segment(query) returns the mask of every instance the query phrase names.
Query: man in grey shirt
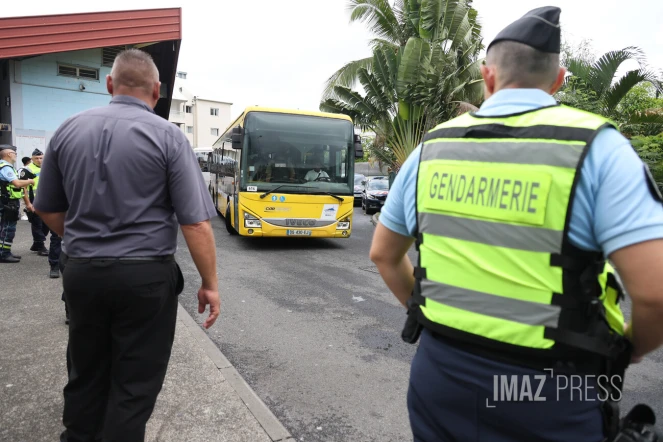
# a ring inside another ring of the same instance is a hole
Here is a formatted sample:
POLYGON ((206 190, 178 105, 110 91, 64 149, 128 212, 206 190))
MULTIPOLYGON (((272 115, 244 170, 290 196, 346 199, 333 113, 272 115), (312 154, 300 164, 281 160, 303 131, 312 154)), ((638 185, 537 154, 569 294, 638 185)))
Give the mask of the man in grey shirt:
POLYGON ((160 84, 158 70, 148 53, 132 48, 119 54, 107 79, 107 89, 113 97, 109 106, 85 111, 66 120, 53 135, 43 161, 35 210, 49 227, 64 238, 65 247, 62 254, 63 286, 70 319, 67 359, 70 378, 64 390, 63 434, 60 441, 143 441, 147 423, 164 380, 174 337, 178 296, 183 288, 182 273, 174 259, 178 223, 203 281, 198 293, 199 314, 210 304, 210 313, 203 326, 208 329, 219 315, 219 302, 215 246, 210 220, 216 213, 193 151, 183 133, 176 126, 152 112, 159 99, 160 84))

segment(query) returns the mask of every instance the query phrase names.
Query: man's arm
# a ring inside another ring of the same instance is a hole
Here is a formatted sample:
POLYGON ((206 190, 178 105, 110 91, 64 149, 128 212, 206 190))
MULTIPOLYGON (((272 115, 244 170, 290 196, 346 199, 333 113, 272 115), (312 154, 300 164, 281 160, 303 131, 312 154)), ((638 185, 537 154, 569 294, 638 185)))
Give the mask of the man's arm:
POLYGON ((401 303, 405 307, 407 301, 411 296, 415 282, 413 266, 407 254, 407 252, 414 241, 413 237, 404 236, 396 233, 378 223, 374 235, 370 253, 370 258, 376 265, 383 279, 388 287, 401 303))
POLYGON ((181 132, 176 132, 179 139, 167 146, 168 176, 168 186, 171 199, 175 212, 191 254, 202 279, 202 283, 198 293, 199 313, 203 313, 208 303, 210 307, 209 317, 204 321, 204 327, 208 328, 213 325, 219 315, 220 305, 216 272, 216 261, 215 242, 211 225, 210 219, 216 216, 216 210, 201 173, 197 159, 186 138, 181 132))
POLYGON ((35 212, 51 230, 58 234, 62 238, 64 235, 64 223, 66 212, 44 212, 39 210, 35 210, 35 212))
POLYGON ((622 280, 624 286, 632 301, 631 321, 627 328, 627 336, 631 339, 634 346, 634 358, 639 358, 663 345, 663 281, 663 239, 658 239, 635 244, 618 250, 611 254, 610 258, 622 280))
POLYGON ((203 313, 208 300, 210 305, 210 313, 203 326, 208 329, 216 320, 219 315, 220 309, 220 304, 218 296, 218 285, 215 243, 211 223, 208 219, 207 221, 181 226, 182 231, 188 247, 198 271, 202 279, 202 284, 198 294, 199 302, 199 313, 203 313))
POLYGON ((649 181, 644 165, 628 141, 614 129, 601 130, 596 137, 585 162, 578 187, 570 231, 570 239, 582 248, 601 250, 613 263, 632 301, 631 321, 627 328, 627 336, 631 338, 634 348, 633 362, 662 345, 663 341, 663 243, 663 205, 656 192, 650 190, 649 181), (573 227, 586 223, 582 230, 573 227))
POLYGON ((407 300, 411 297, 415 282, 413 265, 406 253, 414 241, 414 233, 416 229, 415 204, 416 182, 418 166, 418 161, 421 151, 421 145, 415 149, 402 166, 401 172, 396 178, 393 186, 381 211, 380 220, 375 231, 369 257, 376 265, 385 283, 402 305, 406 306, 407 300))
POLYGON ((31 179, 27 180, 20 180, 16 179, 16 180, 11 181, 11 183, 14 187, 18 188, 22 188, 27 187, 30 185, 34 184, 34 180, 31 179))
POLYGON ((34 210, 34 209, 29 199, 28 193, 24 192, 22 197, 25 205, 28 211, 33 212, 34 210))

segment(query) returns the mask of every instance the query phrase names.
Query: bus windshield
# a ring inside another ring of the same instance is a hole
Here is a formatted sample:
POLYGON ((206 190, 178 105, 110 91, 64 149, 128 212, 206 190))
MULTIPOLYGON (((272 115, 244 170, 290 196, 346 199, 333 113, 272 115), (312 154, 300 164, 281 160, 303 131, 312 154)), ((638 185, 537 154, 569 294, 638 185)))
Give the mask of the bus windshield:
POLYGON ((305 193, 328 192, 340 195, 353 195, 354 171, 353 140, 354 128, 350 121, 332 118, 263 112, 249 112, 246 118, 244 127, 245 133, 242 169, 242 191, 248 186, 255 186, 260 191, 266 191, 289 183, 278 192, 289 193, 305 193))

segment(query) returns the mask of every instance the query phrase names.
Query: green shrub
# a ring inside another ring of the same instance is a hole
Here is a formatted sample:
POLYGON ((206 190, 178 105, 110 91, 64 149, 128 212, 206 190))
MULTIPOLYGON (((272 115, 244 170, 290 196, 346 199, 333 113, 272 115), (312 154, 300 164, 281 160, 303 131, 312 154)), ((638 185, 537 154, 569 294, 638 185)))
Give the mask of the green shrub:
POLYGON ((649 167, 660 189, 663 189, 663 133, 653 136, 636 136, 631 139, 631 143, 640 157, 649 167))

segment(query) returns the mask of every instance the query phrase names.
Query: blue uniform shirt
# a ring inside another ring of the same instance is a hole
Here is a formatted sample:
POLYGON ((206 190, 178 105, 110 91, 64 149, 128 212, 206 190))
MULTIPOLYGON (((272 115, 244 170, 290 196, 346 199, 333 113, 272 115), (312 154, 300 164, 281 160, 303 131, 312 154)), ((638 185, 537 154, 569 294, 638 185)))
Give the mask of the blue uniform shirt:
MULTIPOLYGON (((0 170, 0 176, 1 180, 8 182, 10 182, 18 179, 13 166, 9 167, 2 167, 0 170)), ((2 163, 4 164, 0 164, 0 166, 1 166, 6 163, 2 163)))
MULTIPOLYGON (((653 198, 647 186, 642 163, 627 139, 614 129, 604 129, 596 136, 581 170, 581 174, 572 208, 569 236, 571 242, 579 248, 590 251, 602 251, 607 256, 624 247, 648 240, 663 238, 663 206, 653 198)), ((380 222, 389 229, 404 236, 413 236, 416 228, 416 186, 420 145, 404 163, 393 184, 381 213, 380 222)), ((497 116, 518 113, 556 104, 554 98, 539 89, 507 89, 498 92, 484 102, 477 114, 484 116, 497 116)))

